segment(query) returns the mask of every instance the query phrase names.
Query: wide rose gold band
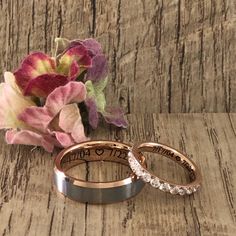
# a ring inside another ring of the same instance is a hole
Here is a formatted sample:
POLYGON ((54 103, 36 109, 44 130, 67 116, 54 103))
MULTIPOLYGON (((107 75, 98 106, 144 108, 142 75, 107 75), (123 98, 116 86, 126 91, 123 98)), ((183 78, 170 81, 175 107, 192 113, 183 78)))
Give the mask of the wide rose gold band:
MULTIPOLYGON (((129 166, 128 159, 128 154, 131 150, 131 146, 123 143, 110 141, 88 141, 75 145, 64 150, 55 158, 54 176, 55 184, 59 192, 73 200, 86 203, 101 204, 119 202, 133 197, 141 191, 145 184, 141 179, 138 179, 136 175, 130 170, 130 175, 126 178, 118 181, 102 182, 92 182, 74 178, 67 174, 67 170, 75 166, 86 162, 97 161, 108 161, 120 163, 129 166)), ((138 157, 143 166, 146 166, 145 157, 138 157)))
POLYGON ((191 160, 185 155, 175 149, 163 144, 157 143, 153 143, 149 142, 147 143, 142 143, 138 145, 134 145, 131 152, 129 152, 129 161, 131 168, 136 175, 140 178, 146 183, 148 183, 153 187, 157 188, 165 192, 168 192, 172 194, 178 194, 180 195, 191 194, 197 191, 200 186, 202 178, 199 170, 195 163, 191 160), (142 165, 141 160, 142 152, 147 152, 156 153, 166 157, 176 162, 187 170, 189 173, 190 180, 191 182, 187 184, 178 184, 168 181, 157 176, 151 173, 147 170, 146 166, 142 165))

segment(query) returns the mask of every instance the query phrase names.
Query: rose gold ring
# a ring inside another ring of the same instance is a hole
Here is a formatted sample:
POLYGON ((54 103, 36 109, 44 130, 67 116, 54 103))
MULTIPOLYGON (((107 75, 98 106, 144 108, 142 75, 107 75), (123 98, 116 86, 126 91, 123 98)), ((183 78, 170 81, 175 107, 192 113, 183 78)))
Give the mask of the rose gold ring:
MULTIPOLYGON (((86 203, 92 203, 99 204, 119 202, 133 197, 141 191, 145 184, 141 179, 138 179, 136 175, 130 170, 130 175, 126 178, 121 180, 106 182, 92 182, 74 178, 67 174, 67 170, 75 166, 86 162, 97 161, 108 161, 120 163, 129 166, 128 155, 131 149, 130 145, 118 142, 108 141, 88 141, 70 147, 60 152, 55 159, 54 174, 55 184, 59 192, 73 200, 86 203)), ((142 165, 146 166, 145 158, 141 155, 139 159, 142 165)))
POLYGON ((201 174, 195 163, 188 158, 180 152, 166 145, 158 143, 153 143, 147 142, 149 143, 144 143, 136 145, 132 148, 132 152, 129 152, 128 156, 129 156, 128 160, 130 164, 130 166, 134 173, 146 183, 148 183, 153 187, 157 188, 165 192, 168 192, 172 194, 178 194, 180 195, 191 194, 197 191, 200 186, 201 182, 201 174), (183 167, 189 172, 189 176, 191 181, 187 184, 178 184, 167 181, 166 180, 156 176, 148 171, 146 167, 140 162, 140 158, 143 154, 140 152, 148 152, 157 153, 163 156, 167 157, 176 162, 183 167))

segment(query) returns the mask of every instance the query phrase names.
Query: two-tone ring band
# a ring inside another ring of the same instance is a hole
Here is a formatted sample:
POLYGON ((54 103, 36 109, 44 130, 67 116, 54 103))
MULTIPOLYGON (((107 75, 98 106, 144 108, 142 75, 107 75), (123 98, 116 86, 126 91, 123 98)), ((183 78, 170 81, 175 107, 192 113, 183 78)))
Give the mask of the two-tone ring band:
MULTIPOLYGON (((54 170, 54 180, 58 191, 70 199, 85 203, 104 204, 118 202, 126 200, 136 195, 141 191, 145 184, 142 180, 138 178, 130 169, 130 174, 127 178, 115 181, 105 182, 93 182, 75 178, 67 174, 67 171, 74 166, 87 162, 96 161, 107 161, 120 163, 129 166, 128 158, 128 154, 131 150, 131 146, 123 143, 110 141, 88 141, 70 147, 60 152, 55 159, 54 170)), ((139 155, 139 161, 142 166, 146 166, 145 158, 139 155)))
POLYGON ((175 149, 163 144, 158 143, 154 143, 148 142, 150 143, 143 143, 138 145, 134 145, 131 152, 129 152, 129 159, 128 159, 130 166, 134 173, 146 183, 149 183, 153 187, 163 191, 168 192, 172 194, 178 194, 180 195, 191 194, 197 191, 200 186, 201 182, 201 175, 199 170, 195 163, 191 160, 185 155, 175 149), (146 166, 142 165, 141 161, 141 157, 143 156, 142 152, 147 152, 156 153, 166 157, 176 162, 188 171, 190 179, 190 183, 186 184, 179 184, 168 181, 160 177, 155 175, 147 170, 146 166))

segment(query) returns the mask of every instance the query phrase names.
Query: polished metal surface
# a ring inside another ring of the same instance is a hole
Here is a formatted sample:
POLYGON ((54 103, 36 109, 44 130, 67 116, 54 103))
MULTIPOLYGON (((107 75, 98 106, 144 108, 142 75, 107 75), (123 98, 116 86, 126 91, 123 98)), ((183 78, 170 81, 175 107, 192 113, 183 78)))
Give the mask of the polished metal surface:
POLYGON ((140 177, 145 183, 149 183, 153 187, 165 192, 168 192, 172 194, 177 194, 182 195, 195 193, 199 189, 201 185, 202 180, 202 176, 200 171, 196 164, 186 155, 175 149, 167 145, 159 143, 147 142, 143 143, 137 144, 132 147, 132 151, 128 153, 129 159, 128 158, 131 168, 138 177, 140 177), (176 183, 169 181, 154 174, 144 166, 140 163, 139 158, 143 152, 148 152, 155 153, 168 158, 187 170, 190 178, 190 182, 185 184, 180 183, 176 183))
POLYGON ((145 184, 141 179, 136 180, 132 181, 129 183, 121 186, 117 186, 106 188, 95 188, 83 187, 73 184, 69 179, 65 177, 55 173, 54 175, 55 181, 58 191, 65 195, 67 197, 73 200, 85 203, 102 204, 106 203, 105 204, 118 202, 126 200, 136 195, 141 191, 145 184))
MULTIPOLYGON (((129 166, 128 159, 128 154, 131 148, 130 145, 118 142, 106 141, 91 141, 78 144, 64 150, 56 157, 54 171, 54 181, 58 191, 70 199, 85 203, 100 204, 105 204, 118 202, 126 200, 136 195, 141 191, 145 184, 142 180, 137 178, 130 169, 130 176, 124 179, 115 181, 105 182, 92 182, 74 178, 66 173, 67 170, 74 166, 85 162, 96 161, 106 161, 117 162, 129 166)), ((145 158, 140 156, 143 165, 146 165, 145 158)))

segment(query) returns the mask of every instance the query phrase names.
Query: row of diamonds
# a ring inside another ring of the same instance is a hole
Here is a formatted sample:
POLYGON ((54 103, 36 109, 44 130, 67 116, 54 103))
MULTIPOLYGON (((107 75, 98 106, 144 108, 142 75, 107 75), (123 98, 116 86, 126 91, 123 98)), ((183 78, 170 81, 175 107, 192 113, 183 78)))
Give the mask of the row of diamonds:
POLYGON ((183 187, 171 185, 170 184, 160 180, 158 177, 152 176, 148 173, 134 157, 129 157, 128 161, 133 172, 145 182, 150 184, 152 187, 157 188, 165 192, 168 192, 172 194, 178 194, 180 195, 191 194, 197 191, 197 190, 199 186, 183 187))

